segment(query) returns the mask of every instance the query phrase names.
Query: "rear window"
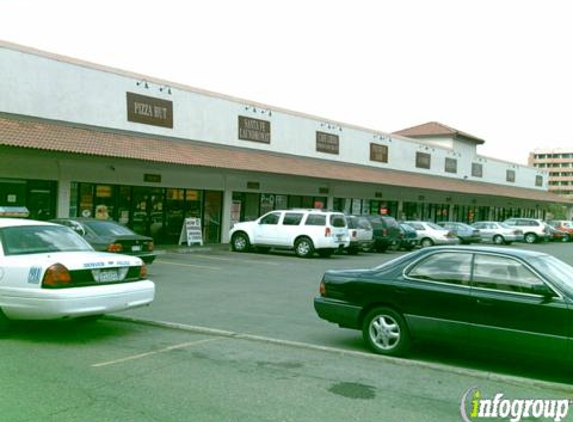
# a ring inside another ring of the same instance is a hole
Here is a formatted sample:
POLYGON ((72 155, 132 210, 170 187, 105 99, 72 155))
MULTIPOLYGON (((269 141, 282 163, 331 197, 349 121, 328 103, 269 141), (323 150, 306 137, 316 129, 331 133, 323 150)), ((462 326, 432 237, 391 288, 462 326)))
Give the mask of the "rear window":
POLYGON ((348 228, 353 229, 358 228, 359 225, 358 220, 356 217, 348 217, 347 215, 346 219, 348 228))
POLYGON ((123 235, 132 235, 135 233, 128 228, 116 223, 107 221, 92 221, 90 222, 85 222, 84 225, 86 226, 99 236, 108 236, 112 235, 116 236, 123 235))
POLYGON ((18 227, 8 227, 0 230, 0 237, 5 255, 20 255, 40 253, 82 251, 93 251, 90 245, 80 236, 69 228, 62 226, 20 226, 18 227))
POLYGON ((317 215, 310 214, 307 218, 305 225, 316 226, 325 226, 326 224, 326 216, 324 215, 317 215))
POLYGON ((388 228, 395 228, 399 227, 399 225, 397 221, 393 218, 389 217, 382 217, 380 218, 384 221, 388 228))
POLYGON ((346 221, 345 216, 341 215, 334 214, 330 216, 330 224, 334 227, 340 228, 345 227, 346 227, 346 221))

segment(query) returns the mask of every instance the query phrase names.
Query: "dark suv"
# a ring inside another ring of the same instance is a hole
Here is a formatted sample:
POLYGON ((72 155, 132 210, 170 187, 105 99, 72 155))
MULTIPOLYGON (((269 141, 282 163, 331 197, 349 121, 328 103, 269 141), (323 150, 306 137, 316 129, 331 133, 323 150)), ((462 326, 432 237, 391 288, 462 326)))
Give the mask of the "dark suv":
POLYGON ((395 246, 399 243, 402 232, 398 223, 393 217, 374 215, 367 216, 373 228, 374 249, 378 252, 385 252, 390 246, 395 246))

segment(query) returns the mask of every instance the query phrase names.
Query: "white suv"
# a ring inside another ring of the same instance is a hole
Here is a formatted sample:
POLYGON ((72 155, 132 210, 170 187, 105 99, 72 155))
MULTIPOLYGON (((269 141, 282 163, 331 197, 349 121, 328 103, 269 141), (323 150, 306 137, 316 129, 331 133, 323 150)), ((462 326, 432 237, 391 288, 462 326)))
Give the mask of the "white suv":
POLYGON ((549 240, 550 236, 549 229, 543 224, 542 220, 530 218, 511 218, 504 221, 504 223, 514 228, 522 230, 524 235, 524 241, 527 243, 534 243, 540 241, 544 241, 549 240))
POLYGON ((335 250, 349 247, 349 238, 346 220, 342 213, 322 211, 317 209, 305 210, 294 209, 292 210, 278 210, 267 213, 255 221, 236 223, 231 229, 229 233, 232 250, 239 252, 244 252, 255 246, 256 250, 267 251, 272 248, 294 249, 296 254, 300 257, 310 257, 316 252, 322 257, 329 257, 335 250))

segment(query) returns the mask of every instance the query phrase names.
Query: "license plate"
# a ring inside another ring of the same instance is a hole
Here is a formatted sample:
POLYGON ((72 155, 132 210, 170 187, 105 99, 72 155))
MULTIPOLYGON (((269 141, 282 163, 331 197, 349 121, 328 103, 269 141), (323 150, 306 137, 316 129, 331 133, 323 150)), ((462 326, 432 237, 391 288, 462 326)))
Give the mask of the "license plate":
POLYGON ((115 282, 120 280, 120 278, 117 270, 102 270, 98 272, 100 273, 94 274, 95 281, 99 282, 115 282))
POLYGON ((141 245, 133 245, 131 249, 133 252, 137 252, 142 250, 142 249, 141 245))
POLYGON ((338 234, 337 236, 337 240, 340 240, 338 241, 342 240, 343 236, 342 234, 338 234))

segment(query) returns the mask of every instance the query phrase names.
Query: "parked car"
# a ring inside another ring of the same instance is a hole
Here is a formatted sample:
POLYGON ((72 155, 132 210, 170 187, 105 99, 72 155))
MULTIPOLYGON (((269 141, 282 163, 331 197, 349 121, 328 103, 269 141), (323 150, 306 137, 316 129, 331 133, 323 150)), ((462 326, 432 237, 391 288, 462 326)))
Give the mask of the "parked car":
POLYGON ((454 231, 445 229, 431 222, 411 221, 404 222, 416 230, 419 243, 422 248, 429 247, 435 245, 446 245, 459 244, 460 242, 454 231))
POLYGON ((473 227, 479 230, 483 241, 490 241, 497 245, 501 245, 504 244, 509 245, 513 242, 519 242, 523 241, 523 231, 519 229, 513 228, 503 223, 491 221, 480 221, 472 224, 473 227))
POLYGON ((573 236, 573 222, 568 220, 551 220, 547 222, 547 224, 559 230, 565 231, 569 233, 573 236))
POLYGON ((367 217, 361 216, 348 215, 345 216, 347 223, 349 235, 349 245, 347 249, 348 253, 353 255, 358 253, 362 250, 368 250, 373 247, 374 242, 373 237, 373 229, 371 224, 367 217))
POLYGON ((550 235, 549 240, 555 242, 569 242, 571 238, 571 234, 569 232, 553 227, 546 223, 544 223, 547 227, 549 234, 550 235))
POLYGON ((441 227, 445 229, 454 231, 456 235, 460 240, 461 244, 481 243, 481 236, 479 230, 467 224, 459 222, 438 222, 437 224, 441 227))
POLYGON ((571 324, 573 317, 573 267, 552 256, 534 251, 480 246, 461 246, 454 248, 445 246, 424 249, 405 255, 372 269, 334 270, 325 272, 320 283, 320 295, 314 299, 314 307, 319 317, 342 327, 361 330, 366 344, 376 353, 390 355, 404 355, 413 342, 426 340, 464 344, 512 353, 523 353, 543 358, 551 356, 573 359, 573 352, 568 345, 573 339, 571 324))
POLYGON ((542 220, 529 218, 511 218, 504 221, 508 226, 517 228, 523 231, 524 238, 524 242, 529 243, 534 243, 542 241, 548 241, 550 236, 547 228, 544 224, 542 220))
POLYGON ((418 238, 416 230, 407 224, 405 223, 400 223, 400 226, 402 233, 399 244, 399 248, 408 251, 410 251, 415 248, 418 244, 418 238))
POLYGON ((31 220, 2 218, 0 224, 0 325, 6 326, 10 320, 30 320, 70 318, 95 318, 107 313, 121 311, 150 304, 154 300, 155 288, 154 283, 147 279, 145 264, 137 257, 118 254, 97 252, 80 236, 72 230, 61 225, 31 220))
POLYGON ((389 248, 395 246, 400 242, 401 230, 399 224, 393 217, 378 215, 369 215, 368 218, 373 228, 374 248, 377 252, 384 252, 389 248))
POLYGON ((244 252, 254 247, 262 251, 267 251, 272 248, 293 249, 298 257, 310 257, 316 252, 322 257, 327 257, 331 255, 337 250, 347 248, 350 242, 346 220, 343 213, 337 212, 330 212, 317 209, 295 209, 291 210, 276 210, 266 214, 254 221, 236 223, 231 229, 229 235, 233 251, 244 252))
POLYGON ((128 228, 114 221, 108 220, 102 220, 87 218, 59 218, 50 221, 69 227, 79 234, 97 251, 102 251, 136 256, 140 258, 147 264, 151 264, 156 259, 156 252, 154 252, 154 243, 153 238, 137 234, 128 228))

